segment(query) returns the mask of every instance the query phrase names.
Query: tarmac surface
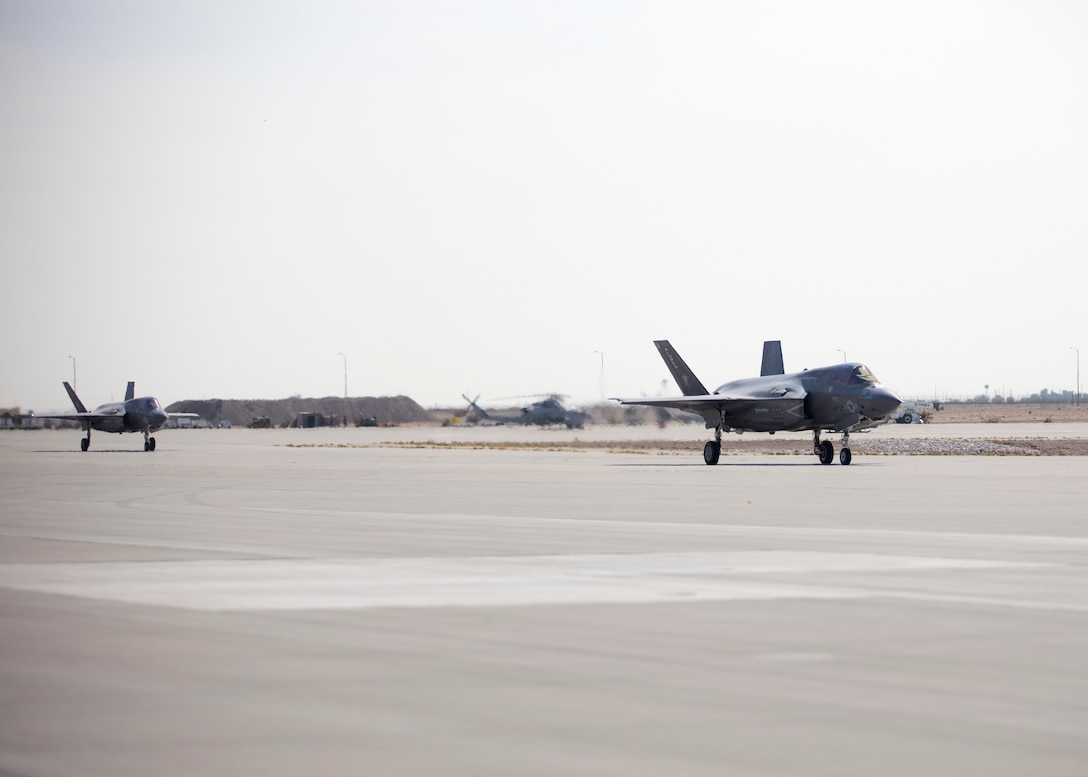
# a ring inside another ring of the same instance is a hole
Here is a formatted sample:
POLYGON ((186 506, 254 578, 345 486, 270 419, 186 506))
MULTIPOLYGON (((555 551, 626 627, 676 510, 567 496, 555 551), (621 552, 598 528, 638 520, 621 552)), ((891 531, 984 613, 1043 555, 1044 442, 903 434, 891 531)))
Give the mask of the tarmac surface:
MULTIPOLYGON (((1088 461, 1083 457, 883 456, 856 450, 852 466, 818 465, 814 456, 725 456, 716 468, 701 463, 702 428, 661 430, 410 429, 166 430, 157 434, 158 451, 144 454, 140 436, 95 434, 90 452, 79 452, 79 431, 0 432, 0 775, 514 775, 1084 775, 1088 762, 1088 461), (692 439, 685 454, 441 447, 444 442, 585 439, 611 435, 692 439)), ((982 436, 1088 434, 1084 424, 1025 431, 987 424, 982 436)), ((881 427, 874 436, 948 434, 946 427, 881 427)))

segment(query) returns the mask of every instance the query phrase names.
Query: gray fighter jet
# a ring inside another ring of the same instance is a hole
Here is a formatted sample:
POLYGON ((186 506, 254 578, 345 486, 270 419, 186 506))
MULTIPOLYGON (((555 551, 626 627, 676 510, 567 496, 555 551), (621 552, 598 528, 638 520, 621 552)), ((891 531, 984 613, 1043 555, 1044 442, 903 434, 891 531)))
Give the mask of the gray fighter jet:
POLYGON ((849 466, 852 457, 849 445, 849 433, 885 419, 899 407, 901 400, 896 394, 879 382, 865 364, 845 363, 788 374, 784 373, 780 340, 764 342, 763 364, 760 376, 732 381, 720 386, 712 393, 707 390, 667 340, 653 342, 685 396, 673 398, 617 399, 620 403, 666 407, 695 413, 703 417, 707 429, 715 429, 715 438, 704 445, 704 460, 709 466, 719 463, 722 431, 748 431, 765 432, 813 430, 813 449, 822 464, 830 464, 835 456, 831 441, 821 441, 820 436, 823 430, 843 433, 840 463, 849 466))
POLYGON ((82 452, 90 448, 91 429, 113 433, 140 432, 144 433, 144 451, 155 451, 155 439, 149 435, 165 426, 169 418, 200 417, 194 413, 167 413, 156 398, 151 396, 134 398, 134 381, 128 383, 124 401, 100 405, 93 411, 88 411, 70 384, 66 380, 63 384, 77 412, 65 415, 44 415, 36 417, 80 422, 86 435, 81 442, 82 452))

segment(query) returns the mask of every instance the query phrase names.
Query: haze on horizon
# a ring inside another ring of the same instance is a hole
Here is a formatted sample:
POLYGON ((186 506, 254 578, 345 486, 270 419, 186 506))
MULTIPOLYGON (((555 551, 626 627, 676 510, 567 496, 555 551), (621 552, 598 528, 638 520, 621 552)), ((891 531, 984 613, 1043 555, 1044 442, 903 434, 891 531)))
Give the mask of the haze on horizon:
POLYGON ((184 399, 342 395, 346 359, 351 396, 405 394, 426 407, 459 405, 461 393, 489 398, 559 392, 573 405, 606 397, 677 392, 650 341, 667 337, 709 387, 758 372, 762 340, 781 339, 788 371, 856 359, 906 398, 1074 390, 1077 348, 1088 348, 1085 296, 1088 237, 1088 7, 1076 2, 749 2, 613 3, 271 2, 0 0, 0 170, 0 243, 5 269, 0 405, 45 411, 69 405, 60 383, 77 368, 79 394, 91 405, 122 397, 127 380, 166 403, 184 399))

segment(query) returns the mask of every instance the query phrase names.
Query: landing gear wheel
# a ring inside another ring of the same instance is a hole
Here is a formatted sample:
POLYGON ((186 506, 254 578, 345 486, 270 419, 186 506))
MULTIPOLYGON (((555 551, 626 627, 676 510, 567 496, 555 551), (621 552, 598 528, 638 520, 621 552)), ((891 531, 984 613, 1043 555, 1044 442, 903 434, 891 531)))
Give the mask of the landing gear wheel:
POLYGON ((149 438, 148 445, 148 450, 152 452, 156 450, 156 441, 154 437, 149 438))
POLYGON ((819 446, 818 453, 820 463, 824 465, 831 464, 834 458, 834 449, 832 443, 829 441, 823 441, 819 446))
POLYGON ((90 438, 82 438, 81 443, 81 449, 84 453, 89 449, 90 445, 90 438))
POLYGON ((843 465, 850 465, 852 459, 852 455, 850 449, 844 446, 840 451, 840 463, 843 465))
POLYGON ((704 447, 704 460, 707 465, 715 465, 718 463, 720 455, 721 447, 720 443, 716 441, 708 441, 704 447))

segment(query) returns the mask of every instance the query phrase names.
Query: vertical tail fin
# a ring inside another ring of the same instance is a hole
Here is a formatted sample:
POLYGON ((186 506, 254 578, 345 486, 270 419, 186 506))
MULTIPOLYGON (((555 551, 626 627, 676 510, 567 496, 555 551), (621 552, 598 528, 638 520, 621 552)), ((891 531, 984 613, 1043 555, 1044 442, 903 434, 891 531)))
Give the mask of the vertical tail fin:
POLYGON ((82 413, 87 412, 87 409, 81 401, 72 387, 66 380, 63 384, 77 412, 82 413))
POLYGON ((128 381, 125 397, 125 401, 131 401, 134 397, 134 381, 128 381))
POLYGON ((781 346, 781 341, 765 341, 763 345, 763 351, 761 376, 776 375, 784 374, 784 365, 781 346))
POLYGON ((667 340, 661 340, 654 343, 677 383, 685 396, 705 395, 710 393, 692 371, 667 340))

